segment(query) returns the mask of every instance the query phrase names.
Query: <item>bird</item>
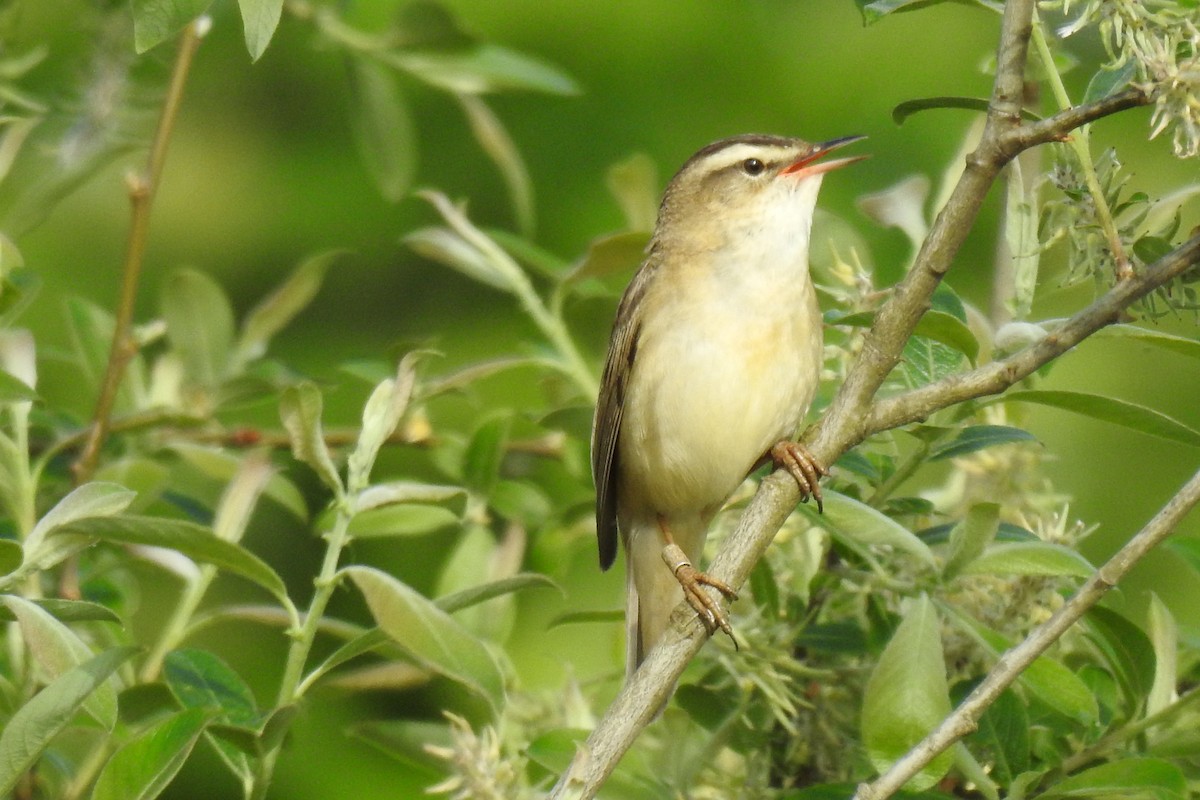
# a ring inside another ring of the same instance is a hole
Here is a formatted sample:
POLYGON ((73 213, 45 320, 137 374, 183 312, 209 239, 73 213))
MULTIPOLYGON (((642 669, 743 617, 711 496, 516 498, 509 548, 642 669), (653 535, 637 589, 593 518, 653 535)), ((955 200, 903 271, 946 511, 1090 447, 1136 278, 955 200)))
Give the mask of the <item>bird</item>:
POLYGON ((710 522, 747 475, 769 461, 794 475, 806 503, 811 496, 822 510, 820 479, 829 472, 794 438, 818 387, 823 350, 822 318, 808 264, 811 224, 823 175, 867 156, 822 160, 828 153, 865 137, 849 136, 819 143, 775 135, 746 134, 715 141, 692 155, 667 184, 645 255, 619 302, 606 356, 593 423, 591 449, 600 569, 613 566, 620 542, 626 554, 626 674, 630 676, 665 632, 673 609, 685 598, 712 635, 718 628, 732 637, 732 628, 718 599, 702 587, 711 586, 730 601, 737 598, 733 588, 697 569, 710 522))

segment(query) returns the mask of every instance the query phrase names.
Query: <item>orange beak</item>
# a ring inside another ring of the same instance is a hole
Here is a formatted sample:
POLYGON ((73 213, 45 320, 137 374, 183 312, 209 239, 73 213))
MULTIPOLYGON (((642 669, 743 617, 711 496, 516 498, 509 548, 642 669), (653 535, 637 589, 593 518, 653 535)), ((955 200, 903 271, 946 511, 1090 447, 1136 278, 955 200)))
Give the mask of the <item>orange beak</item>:
POLYGON ((832 171, 862 160, 869 157, 868 155, 853 156, 829 161, 817 162, 825 155, 843 146, 867 138, 864 136, 854 135, 816 144, 811 152, 785 168, 779 174, 792 176, 798 180, 807 177, 832 171))

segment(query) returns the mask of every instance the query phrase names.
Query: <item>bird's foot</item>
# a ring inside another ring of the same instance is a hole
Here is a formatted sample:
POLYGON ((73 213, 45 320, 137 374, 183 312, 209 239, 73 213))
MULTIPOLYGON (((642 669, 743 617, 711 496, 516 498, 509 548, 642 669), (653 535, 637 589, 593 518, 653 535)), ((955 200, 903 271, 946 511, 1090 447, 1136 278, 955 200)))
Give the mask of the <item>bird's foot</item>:
POLYGON ((829 471, 817 461, 804 445, 798 442, 784 440, 779 442, 771 448, 770 455, 776 466, 786 468, 798 483, 802 496, 802 501, 806 503, 810 496, 816 501, 819 513, 823 513, 823 502, 819 482, 820 477, 830 475, 829 471))
POLYGON ((738 598, 737 592, 724 582, 710 576, 694 567, 681 549, 674 542, 670 542, 663 547, 662 557, 682 587, 686 599, 698 615, 711 635, 719 628, 733 639, 733 632, 727 616, 721 607, 719 601, 701 587, 710 585, 732 602, 738 598))

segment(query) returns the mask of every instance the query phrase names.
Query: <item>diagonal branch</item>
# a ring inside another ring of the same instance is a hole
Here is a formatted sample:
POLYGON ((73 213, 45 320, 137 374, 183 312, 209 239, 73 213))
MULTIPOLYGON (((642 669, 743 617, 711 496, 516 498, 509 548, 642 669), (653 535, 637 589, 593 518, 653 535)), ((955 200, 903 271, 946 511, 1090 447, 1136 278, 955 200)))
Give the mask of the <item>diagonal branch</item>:
POLYGON ((883 800, 897 791, 940 753, 977 728, 979 717, 1016 678, 1027 667, 1126 575, 1131 568, 1155 546, 1165 540, 1200 499, 1200 472, 1197 472, 1162 508, 1149 523, 1115 554, 1048 620, 1036 629, 1024 640, 1003 654, 991 672, 942 724, 874 782, 860 785, 853 800, 883 800))
POLYGON ((1053 359, 1064 353, 1100 329, 1117 321, 1124 310, 1156 289, 1166 284, 1200 262, 1200 235, 1197 235, 1154 263, 1142 273, 1119 283, 1091 305, 1077 313, 1061 326, 1034 344, 1011 356, 921 387, 903 394, 877 401, 862 425, 867 435, 924 419, 937 410, 971 399, 1002 392, 1053 359))

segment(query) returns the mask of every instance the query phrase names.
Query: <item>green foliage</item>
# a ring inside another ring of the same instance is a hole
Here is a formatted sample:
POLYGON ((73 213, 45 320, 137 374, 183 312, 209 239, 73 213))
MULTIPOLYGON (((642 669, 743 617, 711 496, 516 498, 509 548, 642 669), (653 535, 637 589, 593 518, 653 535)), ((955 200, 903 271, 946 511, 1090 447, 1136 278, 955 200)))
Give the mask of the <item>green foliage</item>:
MULTIPOLYGON (((571 96, 580 86, 554 65, 470 34, 441 4, 419 0, 373 24, 336 3, 238 0, 244 42, 253 62, 291 28, 345 62, 347 135, 383 199, 404 201, 423 167, 419 142, 434 140, 420 113, 448 95, 509 198, 512 231, 437 190, 419 191, 437 219, 399 232, 404 246, 506 302, 529 321, 517 353, 482 342, 467 364, 406 344, 393 359, 344 364, 334 380, 275 356, 289 325, 316 299, 343 250, 307 256, 258 302, 245 302, 204 269, 173 269, 126 341, 116 341, 120 316, 84 296, 64 300, 69 346, 58 352, 18 326, 38 283, 17 246, 28 225, 128 142, 121 124, 81 167, 57 166, 26 200, 3 200, 8 235, 0 235, 0 613, 6 657, 0 661, 0 793, 29 797, 152 798, 177 789, 200 742, 245 798, 265 798, 292 757, 284 742, 315 696, 345 707, 341 725, 305 731, 325 745, 350 737, 392 757, 402 779, 453 798, 539 798, 568 765, 612 695, 621 657, 586 665, 571 651, 542 652, 547 633, 612 640, 620 626, 612 600, 590 604, 574 565, 595 562, 587 452, 599 339, 582 328, 597 306, 611 314, 622 282, 648 246, 661 186, 654 161, 636 154, 599 175, 623 224, 561 254, 537 239, 534 182, 543 154, 524 154, 486 97, 506 91, 571 96), (93 476, 79 462, 114 351, 124 367, 93 476), (77 398, 43 397, 37 367, 69 371, 77 398), (559 683, 537 686, 526 674, 534 658, 553 659, 559 683), (255 626, 248 649, 231 626, 255 626)), ((750 577, 750 599, 735 607, 736 648, 714 641, 683 676, 674 699, 605 786, 606 796, 837 798, 890 765, 938 724, 1004 654, 1096 571, 1079 549, 1091 527, 1070 518, 1066 495, 1048 478, 1053 438, 1031 431, 1030 407, 1051 407, 1158 440, 1200 445, 1200 431, 1160 409, 1095 390, 1057 388, 1043 369, 993 398, 957 404, 906 428, 874 434, 836 463, 820 515, 812 503, 796 512, 750 577)), ((898 797, 1184 797, 1200 777, 1195 758, 1196 638, 1156 594, 1144 616, 1118 606, 1094 609, 985 710, 977 730, 926 767, 898 797)), ((977 306, 978 288, 940 286, 882 390, 889 394, 940 386, 1057 333, 1055 279, 1114 285, 1175 250, 1194 185, 1153 200, 1110 154, 1057 145, 1053 170, 1011 164, 998 237, 1007 249, 990 311, 977 306)), ((877 251, 827 217, 818 242, 831 258, 814 266, 828 320, 826 374, 833 386, 848 372, 887 293, 871 263, 906 269, 903 255, 877 251)), ((37 49, 0 60, 0 181, 41 156, 27 144, 57 112, 22 86, 47 55, 37 49)), ((209 2, 138 0, 112 13, 133 30, 119 72, 207 12, 209 2)), ((862 207, 918 248, 930 226, 929 179, 907 179, 862 207)), ((1200 340, 1125 320, 1096 338, 1196 359, 1200 340)), ((1096 65, 1081 102, 1093 102, 1150 78, 1130 61, 1096 65)), ((896 105, 895 122, 927 109, 984 110, 985 100, 937 96, 896 105)), ((866 22, 941 5, 937 0, 858 0, 866 22)), ((1141 308, 1152 318, 1196 306, 1184 279, 1141 308)), ((1200 545, 1186 538, 1172 543, 1193 591, 1200 590, 1200 545)), ((714 522, 714 548, 730 528, 745 491, 714 522)), ((1056 90, 1061 52, 1052 52, 1039 78, 1056 90)), ((1110 50, 1126 46, 1101 23, 1110 50)), ((1046 119, 1051 109, 1026 109, 1025 119, 1046 119)), ((998 3, 972 2, 990 16, 998 3)))

